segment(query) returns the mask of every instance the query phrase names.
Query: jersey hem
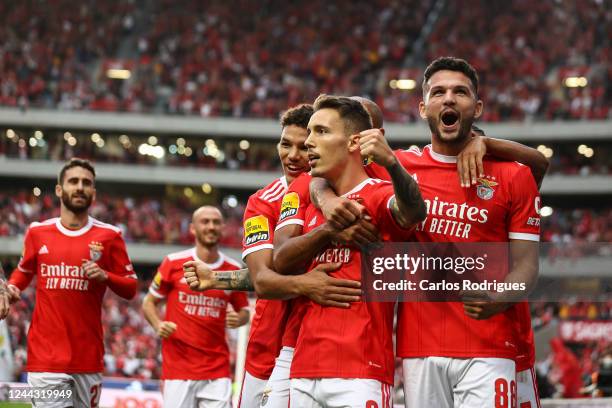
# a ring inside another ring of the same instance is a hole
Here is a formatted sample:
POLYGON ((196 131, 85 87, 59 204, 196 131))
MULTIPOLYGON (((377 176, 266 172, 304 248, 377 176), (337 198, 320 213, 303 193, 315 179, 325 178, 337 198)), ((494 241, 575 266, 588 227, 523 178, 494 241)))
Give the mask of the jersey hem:
POLYGON ((72 373, 79 374, 98 374, 98 373, 102 374, 104 370, 103 366, 91 369, 75 368, 68 368, 70 367, 63 368, 59 368, 55 367, 53 368, 41 366, 26 366, 24 372, 46 372, 59 373, 74 374, 72 373))
POLYGON ((365 375, 362 373, 350 373, 339 375, 335 372, 325 372, 327 371, 319 372, 298 371, 296 372, 291 372, 289 378, 292 379, 301 379, 299 378, 308 379, 330 378, 347 379, 369 379, 379 381, 383 383, 393 385, 393 380, 385 379, 383 377, 374 375, 365 375))

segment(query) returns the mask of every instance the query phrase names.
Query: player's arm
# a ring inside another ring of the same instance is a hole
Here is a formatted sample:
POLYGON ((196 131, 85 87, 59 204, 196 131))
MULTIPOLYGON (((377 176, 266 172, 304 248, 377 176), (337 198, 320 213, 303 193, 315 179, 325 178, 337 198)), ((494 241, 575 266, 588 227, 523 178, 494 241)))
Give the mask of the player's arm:
MULTIPOLYGON (((256 286, 258 295, 263 298, 280 299, 287 299, 302 295, 308 297, 315 302, 325 306, 349 307, 349 302, 358 301, 361 293, 359 282, 348 280, 331 278, 328 273, 339 268, 341 264, 319 264, 307 274, 291 275, 283 275, 270 268, 263 268, 257 274, 256 286)), ((274 242, 275 248, 285 246, 292 238, 300 236, 302 229, 300 225, 291 224, 283 227, 275 232, 274 242)), ((305 266, 298 271, 293 272, 305 272, 305 266)))
POLYGON ((32 231, 29 227, 26 233, 24 240, 24 247, 22 256, 17 266, 11 274, 6 286, 11 303, 18 301, 20 298, 21 292, 30 284, 34 277, 37 266, 37 253, 32 231))
POLYGON ((526 299, 536 285, 538 277, 539 266, 538 257, 538 242, 522 240, 511 240, 509 245, 510 255, 510 271, 503 282, 513 284, 524 285, 525 290, 514 291, 510 290, 499 293, 474 292, 469 295, 470 296, 464 303, 464 311, 468 316, 478 320, 486 319, 496 314, 503 312, 514 303, 526 299))
POLYGON ((487 137, 480 129, 476 128, 472 133, 472 138, 457 158, 457 167, 461 185, 465 187, 476 184, 478 177, 484 177, 483 161, 483 157, 487 154, 503 160, 512 161, 516 161, 529 167, 537 185, 540 189, 544 177, 548 169, 550 164, 547 158, 541 153, 535 149, 512 141, 487 137))
POLYGON ((411 177, 401 164, 388 144, 381 129, 370 129, 360 133, 360 145, 362 155, 370 158, 376 163, 384 167, 390 176, 393 187, 395 193, 395 197, 391 199, 390 208, 394 218, 399 225, 404 228, 409 228, 426 218, 426 207, 417 184, 415 180, 411 177))
POLYGON ((163 321, 159 312, 158 306, 164 299, 149 293, 143 298, 142 309, 143 313, 147 321, 155 331, 159 337, 164 338, 168 337, 176 330, 177 326, 174 322, 167 321, 163 321))
POLYGON ((342 197, 337 196, 326 180, 318 177, 313 177, 310 183, 310 188, 311 200, 315 207, 320 209, 326 219, 331 225, 337 229, 341 229, 346 228, 354 224, 358 219, 362 217, 364 210, 363 206, 352 200, 342 197))

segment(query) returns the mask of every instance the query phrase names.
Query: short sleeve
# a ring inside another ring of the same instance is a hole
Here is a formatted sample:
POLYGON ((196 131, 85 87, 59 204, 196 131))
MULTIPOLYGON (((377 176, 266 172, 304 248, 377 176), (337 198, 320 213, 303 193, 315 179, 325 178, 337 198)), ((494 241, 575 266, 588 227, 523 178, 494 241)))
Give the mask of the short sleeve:
POLYGON ((260 200, 256 197, 252 196, 249 200, 246 207, 243 219, 243 234, 242 257, 243 259, 250 254, 257 251, 265 249, 273 249, 273 227, 278 217, 277 211, 277 207, 272 206, 260 200))
POLYGON ((295 180, 291 184, 288 189, 282 200, 279 216, 275 230, 278 230, 288 225, 304 225, 305 213, 310 203, 310 191, 309 187, 311 178, 308 174, 302 174, 295 180))
POLYGON ((170 260, 166 257, 162 262, 157 271, 150 285, 149 289, 149 293, 154 296, 162 299, 167 297, 169 293, 172 288, 172 284, 169 279, 171 268, 171 264, 170 260))
POLYGON ((509 239, 518 240, 539 241, 540 237, 540 213, 541 202, 537 186, 529 169, 527 166, 519 165, 519 169, 509 185, 510 197, 510 207, 508 225, 509 239))
POLYGON ((245 292, 237 291, 232 291, 230 295, 230 302, 234 310, 237 312, 243 309, 248 308, 249 305, 247 295, 245 292))

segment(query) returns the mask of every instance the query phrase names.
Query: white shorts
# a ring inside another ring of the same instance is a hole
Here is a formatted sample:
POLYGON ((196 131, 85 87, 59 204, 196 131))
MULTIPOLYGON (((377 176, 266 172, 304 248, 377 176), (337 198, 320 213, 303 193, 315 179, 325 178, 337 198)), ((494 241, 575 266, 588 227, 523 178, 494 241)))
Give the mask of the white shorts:
POLYGON ((77 373, 73 374, 46 372, 29 372, 27 377, 29 386, 34 388, 66 390, 72 390, 71 398, 60 397, 52 399, 36 400, 32 400, 33 407, 54 408, 74 407, 75 408, 97 408, 100 398, 102 379, 102 373, 88 374, 81 374, 77 373))
POLYGON ((539 408, 541 407, 537 389, 535 371, 532 366, 530 369, 524 370, 517 373, 517 389, 518 399, 517 408, 539 408))
POLYGON ((260 379, 251 375, 245 370, 240 397, 238 404, 238 408, 259 408, 264 390, 267 383, 267 379, 260 379))
POLYGON ((303 408, 392 408, 392 386, 373 379, 357 379, 327 378, 315 379, 295 378, 290 380, 291 387, 290 392, 290 407, 303 408))
POLYGON ((164 380, 163 385, 163 403, 164 407, 180 408, 192 408, 196 407, 217 408, 231 408, 231 382, 230 378, 220 378, 211 380, 164 380))
POLYGON ((405 402, 405 408, 470 408, 477 407, 516 406, 511 402, 516 400, 515 363, 512 359, 492 358, 472 358, 466 359, 442 357, 428 357, 403 359, 403 367, 405 402))
POLYGON ((261 407, 270 408, 287 408, 289 405, 290 389, 290 381, 289 377, 291 364, 294 352, 294 348, 288 347, 283 347, 276 359, 273 371, 266 385, 261 398, 261 407))

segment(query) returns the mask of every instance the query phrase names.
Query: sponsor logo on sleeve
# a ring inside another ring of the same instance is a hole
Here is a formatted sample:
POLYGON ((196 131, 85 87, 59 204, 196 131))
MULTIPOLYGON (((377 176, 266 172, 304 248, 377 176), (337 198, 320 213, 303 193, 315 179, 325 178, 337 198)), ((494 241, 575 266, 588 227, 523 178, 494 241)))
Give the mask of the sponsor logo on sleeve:
POLYGON ((268 219, 262 215, 257 215, 259 216, 252 217, 246 220, 244 224, 244 228, 245 246, 249 246, 259 242, 265 241, 269 240, 270 234, 268 219))
POLYGON ((292 192, 285 195, 282 200, 280 216, 279 221, 282 221, 286 219, 294 216, 297 214, 299 206, 299 198, 298 193, 292 192))

